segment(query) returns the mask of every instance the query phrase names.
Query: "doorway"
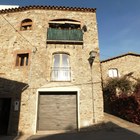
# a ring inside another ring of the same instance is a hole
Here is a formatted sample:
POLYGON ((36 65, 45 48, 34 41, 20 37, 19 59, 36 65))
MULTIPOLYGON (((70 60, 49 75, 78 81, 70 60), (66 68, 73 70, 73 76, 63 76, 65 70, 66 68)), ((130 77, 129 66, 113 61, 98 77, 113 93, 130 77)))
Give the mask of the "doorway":
POLYGON ((11 98, 0 98, 0 135, 7 135, 8 131, 9 121, 11 103, 11 98))

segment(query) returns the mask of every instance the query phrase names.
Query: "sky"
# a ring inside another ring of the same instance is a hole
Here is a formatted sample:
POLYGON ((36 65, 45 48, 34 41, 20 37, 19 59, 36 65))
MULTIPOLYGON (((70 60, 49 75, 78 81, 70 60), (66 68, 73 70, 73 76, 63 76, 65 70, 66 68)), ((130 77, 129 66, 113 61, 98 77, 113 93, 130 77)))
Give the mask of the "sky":
POLYGON ((20 6, 37 5, 65 6, 72 7, 78 7, 93 8, 97 8, 97 15, 98 29, 99 42, 100 54, 100 59, 103 60, 120 55, 130 52, 136 53, 140 54, 140 0, 0 0, 0 5, 18 5, 20 6))

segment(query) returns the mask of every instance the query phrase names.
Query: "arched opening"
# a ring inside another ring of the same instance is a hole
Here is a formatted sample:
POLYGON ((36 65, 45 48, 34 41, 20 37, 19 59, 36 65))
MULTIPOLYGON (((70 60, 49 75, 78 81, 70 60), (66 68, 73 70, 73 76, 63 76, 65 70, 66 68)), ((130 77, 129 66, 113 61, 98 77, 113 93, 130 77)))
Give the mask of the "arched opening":
POLYGON ((50 28, 65 29, 80 29, 81 27, 80 22, 75 20, 69 19, 54 19, 56 20, 52 20, 49 22, 49 26, 50 28))
POLYGON ((22 31, 27 30, 31 30, 32 28, 32 20, 30 19, 24 19, 21 23, 20 31, 21 30, 22 31))

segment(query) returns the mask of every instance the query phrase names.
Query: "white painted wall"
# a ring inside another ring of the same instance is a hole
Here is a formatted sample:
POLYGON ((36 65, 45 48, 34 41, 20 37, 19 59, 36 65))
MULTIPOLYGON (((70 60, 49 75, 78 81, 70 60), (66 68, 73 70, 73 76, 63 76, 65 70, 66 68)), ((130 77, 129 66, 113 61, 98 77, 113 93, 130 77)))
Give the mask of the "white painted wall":
POLYGON ((2 10, 12 8, 18 8, 20 6, 18 5, 0 5, 0 10, 2 10))

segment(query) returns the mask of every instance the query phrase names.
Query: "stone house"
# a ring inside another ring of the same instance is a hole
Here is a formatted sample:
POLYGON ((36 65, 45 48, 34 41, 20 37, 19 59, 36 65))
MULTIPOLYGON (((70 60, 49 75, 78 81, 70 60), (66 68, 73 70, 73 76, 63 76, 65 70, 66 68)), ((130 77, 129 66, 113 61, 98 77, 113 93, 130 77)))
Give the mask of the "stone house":
POLYGON ((19 133, 34 134, 41 131, 56 130, 79 130, 84 127, 88 127, 103 121, 103 102, 101 82, 101 74, 98 41, 98 32, 96 18, 96 9, 90 8, 81 8, 46 6, 27 6, 23 7, 1 10, 0 13, 0 68, 0 134, 15 134, 19 133), (92 55, 94 50, 94 57, 92 55))
POLYGON ((108 78, 109 78, 125 76, 127 76, 131 79, 130 80, 134 81, 139 78, 140 78, 140 71, 139 73, 140 67, 140 54, 133 53, 129 52, 129 53, 124 54, 111 58, 101 61, 102 76, 103 82, 104 84, 105 82, 108 78))

